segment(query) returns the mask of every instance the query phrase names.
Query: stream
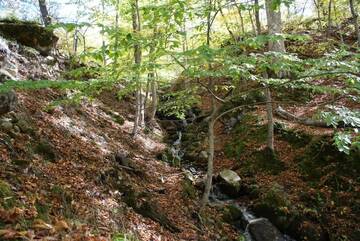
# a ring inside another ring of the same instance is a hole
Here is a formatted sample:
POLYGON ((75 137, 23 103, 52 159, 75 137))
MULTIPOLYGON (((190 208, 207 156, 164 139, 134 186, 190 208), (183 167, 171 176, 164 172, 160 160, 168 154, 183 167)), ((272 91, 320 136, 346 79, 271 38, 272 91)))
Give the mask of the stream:
MULTIPOLYGON (((226 207, 232 206, 232 208, 236 210, 238 214, 231 223, 243 236, 243 238, 239 240, 252 241, 296 241, 287 235, 281 233, 268 219, 261 217, 256 217, 247 207, 243 206, 239 202, 239 200, 231 198, 223 192, 216 182, 213 186, 209 199, 211 206, 226 207)), ((188 124, 187 121, 175 121, 177 127, 176 133, 170 141, 169 145, 169 149, 173 159, 179 161, 176 163, 180 163, 182 170, 190 175, 192 179, 198 180, 204 176, 206 172, 202 168, 190 163, 182 163, 185 152, 182 148, 183 131, 188 124)), ((175 130, 172 131, 175 134, 175 130)))

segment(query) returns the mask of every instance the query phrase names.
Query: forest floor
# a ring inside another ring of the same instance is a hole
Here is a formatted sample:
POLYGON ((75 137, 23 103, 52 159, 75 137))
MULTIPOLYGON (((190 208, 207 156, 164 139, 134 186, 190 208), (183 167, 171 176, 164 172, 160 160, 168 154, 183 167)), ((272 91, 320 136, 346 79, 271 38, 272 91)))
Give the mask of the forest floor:
POLYGON ((210 208, 207 209, 208 220, 201 223, 193 213, 197 213, 198 201, 185 196, 183 188, 184 174, 181 170, 156 159, 156 155, 165 148, 165 144, 161 142, 162 134, 161 128, 147 134, 141 133, 135 139, 131 136, 133 111, 127 101, 117 102, 115 92, 104 93, 97 101, 46 109, 52 101, 60 98, 65 94, 52 90, 46 89, 35 91, 18 93, 20 102, 15 112, 6 116, 16 125, 20 127, 18 133, 12 129, 0 132, 1 146, 0 195, 2 199, 2 207, 0 211, 0 239, 5 240, 19 239, 32 240, 110 240, 113 234, 127 233, 129 237, 137 238, 142 240, 217 240, 223 235, 235 240, 237 234, 230 226, 217 219, 218 212, 210 208), (113 171, 139 192, 148 193, 157 206, 180 231, 178 233, 170 231, 151 219, 140 215, 122 201, 122 194, 107 182, 109 172, 113 171), (128 153, 131 166, 141 172, 136 172, 118 167, 114 158, 115 153, 120 151, 128 153))

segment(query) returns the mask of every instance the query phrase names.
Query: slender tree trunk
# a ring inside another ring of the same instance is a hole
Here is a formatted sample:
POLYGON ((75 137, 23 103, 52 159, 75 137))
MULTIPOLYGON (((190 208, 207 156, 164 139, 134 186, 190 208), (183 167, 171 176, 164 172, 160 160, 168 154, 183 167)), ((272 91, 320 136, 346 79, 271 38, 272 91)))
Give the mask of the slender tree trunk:
POLYGON ((119 54, 118 54, 119 36, 119 0, 116 0, 116 4, 115 9, 116 7, 115 25, 116 35, 115 35, 114 52, 114 57, 113 68, 113 72, 115 73, 117 66, 118 62, 118 58, 119 54))
POLYGON ((219 6, 219 10, 221 15, 224 20, 226 28, 233 40, 236 42, 236 38, 233 32, 232 32, 228 23, 225 15, 224 14, 221 6, 219 6))
POLYGON ((259 0, 255 0, 254 2, 254 6, 255 20, 256 23, 257 35, 260 35, 261 33, 261 25, 259 11, 260 6, 259 5, 259 0))
POLYGON ((257 31, 255 26, 252 14, 250 9, 248 9, 248 12, 252 28, 254 35, 257 35, 257 31))
POLYGON ((355 32, 357 36, 358 46, 359 48, 360 46, 360 32, 358 20, 358 15, 356 11, 356 9, 354 5, 354 1, 353 0, 349 0, 350 11, 351 11, 353 23, 355 28, 355 32))
POLYGON ((208 127, 208 161, 206 179, 204 192, 201 203, 201 209, 203 209, 207 204, 209 199, 210 191, 211 193, 212 181, 213 170, 214 154, 214 144, 215 140, 214 127, 216 119, 217 112, 216 101, 214 97, 212 97, 212 111, 209 122, 208 127))
MULTIPOLYGON (((201 203, 200 211, 202 211, 207 204, 208 202, 211 189, 212 185, 213 165, 214 157, 214 138, 215 140, 214 131, 214 126, 217 112, 216 103, 214 96, 212 96, 211 99, 211 107, 212 111, 208 125, 208 162, 206 178, 204 191, 201 203)), ((207 36, 206 43, 210 48, 211 37, 210 39, 211 29, 211 13, 210 9, 207 18, 207 36)), ((214 83, 214 79, 210 77, 208 88, 213 91, 214 83)), ((208 0, 208 7, 212 9, 212 0, 208 0)), ((209 68, 211 69, 211 64, 209 64, 209 68)))
POLYGON ((157 93, 157 85, 155 75, 154 73, 151 73, 151 77, 150 75, 151 81, 151 86, 152 102, 151 106, 150 121, 154 121, 157 109, 158 100, 157 93))
POLYGON ((266 105, 268 124, 268 132, 267 141, 267 145, 270 150, 274 151, 274 129, 273 112, 272 101, 270 89, 268 86, 265 90, 266 98, 266 105))
POLYGON ((74 33, 73 48, 74 54, 76 57, 77 53, 78 47, 79 38, 78 34, 79 32, 77 28, 76 28, 74 33))
MULTIPOLYGON (((271 7, 272 0, 266 0, 266 9, 268 29, 269 35, 274 35, 281 34, 282 32, 281 16, 280 5, 276 10, 271 7)), ((268 133, 267 144, 270 149, 274 151, 274 133, 273 112, 271 100, 271 93, 269 88, 266 88, 265 92, 267 104, 266 104, 268 124, 268 133)), ((269 51, 280 52, 286 52, 284 40, 277 40, 273 41, 269 41, 269 51)), ((268 73, 264 73, 264 77, 268 79, 268 73)), ((287 73, 280 73, 278 77, 285 75, 287 73)))
POLYGON ((51 24, 51 19, 49 15, 47 7, 46 2, 45 0, 40 0, 38 1, 41 15, 42 19, 43 22, 45 26, 47 26, 51 24))
POLYGON ((328 14, 327 29, 327 34, 326 34, 328 38, 331 34, 332 18, 332 0, 329 0, 328 9, 328 14))
MULTIPOLYGON (((140 73, 141 55, 141 47, 140 45, 137 41, 134 46, 134 58, 136 71, 135 75, 136 95, 136 111, 133 130, 132 134, 135 136, 137 134, 139 126, 143 126, 144 117, 142 92, 141 91, 140 73)), ((139 9, 138 0, 134 0, 134 2, 132 5, 132 12, 133 32, 136 34, 140 32, 141 28, 140 22, 139 9)))
MULTIPOLYGON (((272 9, 272 1, 274 0, 266 0, 266 10, 268 29, 269 35, 277 35, 282 33, 282 28, 281 15, 280 6, 276 9, 272 9)), ((270 51, 281 52, 285 52, 285 47, 284 40, 277 40, 273 41, 269 41, 269 49, 270 51)))
POLYGON ((240 25, 242 34, 246 33, 245 32, 244 21, 241 9, 241 5, 240 7, 237 3, 236 5, 236 9, 237 8, 240 19, 240 25))
POLYGON ((102 7, 102 28, 101 26, 102 32, 102 54, 103 62, 103 66, 106 66, 106 57, 105 40, 105 35, 104 37, 105 31, 104 27, 105 25, 105 4, 104 0, 101 1, 102 7))
POLYGON ((313 1, 317 11, 318 25, 319 31, 322 31, 321 14, 320 7, 320 2, 317 2, 321 0, 315 0, 313 1))

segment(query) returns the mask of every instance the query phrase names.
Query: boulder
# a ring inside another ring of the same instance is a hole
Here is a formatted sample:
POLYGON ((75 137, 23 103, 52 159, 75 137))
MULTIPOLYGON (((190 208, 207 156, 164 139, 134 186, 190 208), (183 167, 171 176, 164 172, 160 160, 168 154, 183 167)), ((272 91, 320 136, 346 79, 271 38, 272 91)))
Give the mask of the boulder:
POLYGON ((264 218, 261 218, 257 219, 251 220, 247 227, 250 233, 253 240, 254 241, 285 241, 285 240, 280 232, 268 219, 264 218))
POLYGON ((221 171, 218 177, 219 181, 219 183, 218 185, 220 189, 220 191, 227 195, 231 197, 237 197, 240 195, 241 179, 237 173, 229 169, 223 169, 225 170, 221 171))
POLYGON ((5 114, 14 110, 17 104, 17 97, 15 92, 14 91, 11 91, 7 92, 0 92, 0 115, 1 115, 5 114))
POLYGON ((49 55, 51 51, 58 41, 58 37, 54 35, 54 32, 35 23, 22 21, 6 21, 2 20, 4 21, 0 21, 0 34, 6 38, 15 40, 19 43, 26 46, 33 48, 39 51, 43 55, 49 55))
POLYGON ((13 129, 13 125, 10 120, 6 119, 4 119, 0 121, 0 126, 2 130, 7 131, 11 131, 13 129))

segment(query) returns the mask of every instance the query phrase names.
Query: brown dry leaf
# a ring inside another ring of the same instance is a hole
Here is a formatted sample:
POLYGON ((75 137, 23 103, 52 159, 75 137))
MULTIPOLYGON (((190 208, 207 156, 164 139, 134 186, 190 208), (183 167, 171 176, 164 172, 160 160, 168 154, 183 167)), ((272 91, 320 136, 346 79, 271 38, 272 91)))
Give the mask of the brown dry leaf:
POLYGON ((40 219, 36 219, 38 220, 35 220, 33 226, 31 226, 35 229, 42 230, 53 230, 53 226, 40 219))
POLYGON ((54 226, 55 230, 58 232, 69 230, 70 228, 67 223, 67 222, 63 220, 60 220, 56 222, 54 226))
POLYGON ((0 231, 0 237, 3 239, 13 239, 18 237, 18 232, 14 230, 10 229, 3 229, 1 230, 0 231))

